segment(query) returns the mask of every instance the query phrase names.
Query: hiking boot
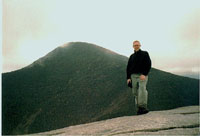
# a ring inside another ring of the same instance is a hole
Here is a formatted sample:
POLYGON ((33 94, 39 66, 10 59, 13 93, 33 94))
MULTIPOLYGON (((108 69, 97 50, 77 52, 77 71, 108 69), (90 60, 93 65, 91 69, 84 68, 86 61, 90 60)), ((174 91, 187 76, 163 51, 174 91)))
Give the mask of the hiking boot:
POLYGON ((137 112, 137 115, 145 114, 149 112, 149 110, 143 107, 137 107, 139 108, 137 112))
POLYGON ((146 108, 142 107, 139 109, 142 111, 139 111, 143 114, 145 114, 149 112, 150 111, 146 108))
POLYGON ((142 110, 141 107, 138 107, 137 115, 138 115, 142 114, 142 110))

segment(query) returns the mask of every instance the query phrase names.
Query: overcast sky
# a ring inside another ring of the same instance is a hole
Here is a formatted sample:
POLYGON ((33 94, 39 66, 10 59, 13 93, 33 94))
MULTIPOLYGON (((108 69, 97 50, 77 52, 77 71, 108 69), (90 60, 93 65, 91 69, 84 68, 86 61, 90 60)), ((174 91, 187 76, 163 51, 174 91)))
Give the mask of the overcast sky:
POLYGON ((3 0, 3 33, 2 38, 3 42, 2 46, 3 56, 3 63, 2 71, 7 72, 16 70, 26 66, 43 56, 55 48, 62 45, 67 42, 78 41, 93 43, 111 50, 128 57, 133 53, 132 43, 135 39, 141 41, 141 49, 148 51, 151 58, 153 67, 166 71, 175 73, 180 72, 199 72, 200 50, 200 0, 112 0, 3 0))

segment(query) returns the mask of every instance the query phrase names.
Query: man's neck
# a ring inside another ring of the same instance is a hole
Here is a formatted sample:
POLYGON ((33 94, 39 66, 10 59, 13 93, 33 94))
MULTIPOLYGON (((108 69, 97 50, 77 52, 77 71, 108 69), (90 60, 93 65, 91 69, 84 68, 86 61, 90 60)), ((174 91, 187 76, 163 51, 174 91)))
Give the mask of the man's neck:
POLYGON ((140 50, 141 49, 136 49, 138 50, 133 50, 136 52, 140 50))

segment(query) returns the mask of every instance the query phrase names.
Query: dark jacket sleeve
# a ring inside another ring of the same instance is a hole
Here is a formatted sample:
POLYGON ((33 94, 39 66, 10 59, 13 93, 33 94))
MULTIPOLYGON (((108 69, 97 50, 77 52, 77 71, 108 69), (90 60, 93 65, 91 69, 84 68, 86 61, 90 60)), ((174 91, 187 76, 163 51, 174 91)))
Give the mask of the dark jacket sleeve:
POLYGON ((150 56, 149 55, 147 51, 145 54, 144 65, 144 69, 142 73, 143 75, 147 76, 151 68, 152 63, 151 62, 150 56))
POLYGON ((130 66, 131 60, 131 58, 132 54, 129 58, 126 70, 127 75, 127 79, 131 79, 131 73, 130 68, 131 64, 130 66))

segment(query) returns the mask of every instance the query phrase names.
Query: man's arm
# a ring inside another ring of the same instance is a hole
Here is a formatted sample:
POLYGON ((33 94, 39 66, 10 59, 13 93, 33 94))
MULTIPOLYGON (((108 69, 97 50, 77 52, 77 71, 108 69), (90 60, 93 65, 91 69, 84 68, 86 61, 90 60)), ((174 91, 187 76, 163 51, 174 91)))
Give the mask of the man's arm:
POLYGON ((145 53, 144 66, 144 71, 141 73, 146 76, 147 76, 151 68, 152 63, 151 62, 150 56, 149 56, 148 52, 145 53))
POLYGON ((130 55, 128 62, 126 70, 127 75, 127 79, 131 79, 131 73, 130 69, 131 63, 130 65, 131 61, 131 57, 130 55))

